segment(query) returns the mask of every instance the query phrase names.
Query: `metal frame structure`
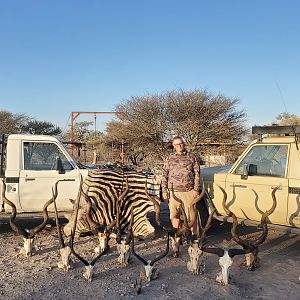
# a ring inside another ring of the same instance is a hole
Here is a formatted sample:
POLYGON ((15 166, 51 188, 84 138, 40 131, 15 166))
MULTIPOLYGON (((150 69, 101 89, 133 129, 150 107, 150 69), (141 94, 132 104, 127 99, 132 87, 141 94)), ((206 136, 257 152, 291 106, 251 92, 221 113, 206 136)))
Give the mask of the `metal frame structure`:
MULTIPOLYGON (((122 125, 123 131, 124 133, 124 112, 109 112, 103 111, 99 112, 85 112, 81 111, 79 112, 72 112, 71 115, 71 142, 74 143, 74 133, 75 121, 78 116, 82 114, 93 114, 95 119, 95 132, 96 130, 96 114, 105 114, 120 115, 122 120, 122 125)), ((122 139, 121 144, 121 157, 122 165, 124 165, 124 139, 122 139)), ((72 156, 74 151, 72 145, 72 156)), ((112 152, 113 150, 113 143, 112 145, 112 152)))

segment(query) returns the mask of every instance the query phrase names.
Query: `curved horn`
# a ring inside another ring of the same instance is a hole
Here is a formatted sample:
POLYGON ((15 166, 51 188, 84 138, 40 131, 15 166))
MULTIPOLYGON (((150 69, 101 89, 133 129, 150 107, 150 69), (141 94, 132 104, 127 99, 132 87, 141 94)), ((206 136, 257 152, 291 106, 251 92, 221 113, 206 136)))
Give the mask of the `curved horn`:
POLYGON ((261 218, 261 224, 265 223, 266 218, 273 213, 277 205, 277 200, 275 195, 276 191, 281 187, 279 186, 278 186, 274 188, 271 194, 272 195, 273 203, 272 207, 263 214, 261 218))
POLYGON ((238 221, 236 215, 234 213, 230 212, 230 216, 232 217, 232 221, 231 234, 233 238, 233 240, 241 246, 246 249, 253 249, 253 245, 251 245, 251 243, 242 239, 237 235, 236 230, 236 229, 238 225, 238 221))
POLYGON ((229 216, 231 212, 227 207, 226 204, 227 198, 227 194, 226 192, 221 186, 217 185, 221 190, 223 194, 223 198, 222 203, 223 208, 227 215, 229 216))
POLYGON ((244 248, 247 249, 252 249, 253 247, 250 243, 242 239, 237 235, 236 230, 238 225, 238 221, 236 216, 233 212, 228 209, 226 205, 227 195, 226 191, 220 186, 218 184, 218 186, 221 190, 223 194, 223 198, 222 205, 229 218, 230 216, 232 219, 231 235, 232 235, 234 241, 244 248))
POLYGON ((28 232, 22 228, 18 227, 15 222, 15 220, 17 212, 15 204, 6 198, 5 194, 6 190, 6 185, 4 181, 3 180, 3 184, 2 197, 4 202, 12 208, 12 211, 9 222, 12 229, 16 234, 21 235, 27 239, 28 239, 28 232))
POLYGON ((155 262, 159 261, 161 259, 166 256, 169 252, 169 234, 167 234, 167 243, 165 251, 160 255, 152 260, 151 259, 150 266, 153 266, 155 262))
POLYGON ((148 194, 147 182, 147 178, 146 177, 145 186, 145 193, 148 199, 149 200, 153 203, 155 211, 155 216, 156 222, 159 226, 160 224, 160 211, 161 211, 159 202, 157 201, 156 197, 153 197, 148 194))
POLYGON ((266 218, 272 213, 273 213, 276 207, 277 203, 276 197, 275 194, 277 190, 278 190, 280 186, 278 186, 274 188, 271 195, 272 195, 273 202, 272 207, 263 214, 261 218, 262 232, 261 236, 254 242, 253 241, 253 246, 256 247, 257 247, 264 242, 268 234, 268 227, 266 222, 266 218))
POLYGON ((199 242, 199 246, 202 247, 203 242, 206 236, 209 229, 210 229, 213 217, 213 215, 216 209, 214 208, 210 214, 206 224, 201 234, 201 236, 199 242))
POLYGON ((29 234, 28 232, 29 238, 30 238, 34 237, 37 233, 44 229, 48 221, 48 212, 47 210, 49 205, 53 203, 54 199, 55 198, 52 198, 46 202, 43 207, 43 222, 41 224, 34 228, 29 230, 29 234))
POLYGON ((224 255, 224 251, 225 253, 224 249, 220 248, 205 247, 204 246, 201 250, 207 253, 209 253, 217 255, 219 257, 225 256, 224 255))
POLYGON ((174 200, 180 203, 179 209, 181 214, 183 217, 183 227, 177 230, 178 232, 177 234, 179 235, 184 234, 192 228, 196 220, 196 218, 197 214, 195 205, 192 204, 190 207, 191 211, 191 218, 188 222, 188 219, 184 208, 184 204, 182 200, 175 195, 174 190, 172 187, 172 196, 174 200))
POLYGON ((200 201, 201 200, 202 200, 205 193, 205 188, 204 183, 203 181, 202 188, 200 195, 195 198, 193 199, 195 200, 193 200, 191 205, 193 205, 200 201))

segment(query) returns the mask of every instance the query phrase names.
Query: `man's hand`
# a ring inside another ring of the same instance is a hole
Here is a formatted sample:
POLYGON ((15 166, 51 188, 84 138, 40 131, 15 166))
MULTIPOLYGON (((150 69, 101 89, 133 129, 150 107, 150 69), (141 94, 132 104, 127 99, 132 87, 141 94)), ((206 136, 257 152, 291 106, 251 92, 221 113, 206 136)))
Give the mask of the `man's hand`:
POLYGON ((197 191, 193 190, 193 198, 197 198, 200 194, 199 191, 197 191))

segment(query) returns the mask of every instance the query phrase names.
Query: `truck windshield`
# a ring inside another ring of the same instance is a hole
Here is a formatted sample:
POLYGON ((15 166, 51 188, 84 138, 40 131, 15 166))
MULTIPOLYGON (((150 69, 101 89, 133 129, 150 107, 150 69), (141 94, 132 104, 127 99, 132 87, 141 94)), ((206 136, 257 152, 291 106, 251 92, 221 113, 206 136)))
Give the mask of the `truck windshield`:
POLYGON ((56 157, 60 157, 63 163, 64 170, 72 170, 73 167, 68 160, 64 154, 59 148, 56 144, 52 143, 34 142, 24 142, 23 145, 24 169, 27 170, 55 170, 56 166, 56 157))
POLYGON ((245 167, 248 172, 250 168, 252 171, 251 175, 263 176, 284 177, 286 168, 287 159, 288 145, 257 145, 253 146, 244 158, 237 167, 234 174, 242 175, 245 171, 245 167))

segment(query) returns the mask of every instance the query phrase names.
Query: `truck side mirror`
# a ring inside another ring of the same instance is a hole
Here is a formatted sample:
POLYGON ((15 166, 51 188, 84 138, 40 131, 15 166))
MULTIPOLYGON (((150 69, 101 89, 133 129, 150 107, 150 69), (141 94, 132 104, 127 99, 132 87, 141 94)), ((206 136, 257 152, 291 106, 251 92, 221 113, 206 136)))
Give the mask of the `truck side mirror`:
POLYGON ((257 165, 253 164, 249 164, 248 171, 248 175, 251 176, 257 175, 257 165))
POLYGON ((243 171, 241 175, 241 179, 247 179, 249 174, 248 173, 248 164, 244 164, 243 167, 243 171))
POLYGON ((61 158, 58 156, 56 158, 56 168, 55 168, 58 172, 60 174, 65 174, 65 172, 61 158))

